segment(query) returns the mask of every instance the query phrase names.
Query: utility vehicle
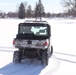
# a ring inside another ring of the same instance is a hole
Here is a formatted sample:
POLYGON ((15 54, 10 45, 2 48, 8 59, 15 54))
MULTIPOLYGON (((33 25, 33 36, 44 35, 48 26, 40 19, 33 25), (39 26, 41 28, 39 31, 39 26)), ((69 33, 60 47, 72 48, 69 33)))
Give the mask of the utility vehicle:
POLYGON ((31 59, 35 58, 33 59, 37 59, 40 60, 42 65, 48 65, 49 56, 52 55, 53 51, 53 48, 51 44, 51 26, 45 21, 34 21, 28 20, 23 23, 20 23, 18 27, 18 34, 17 34, 15 39, 13 40, 13 44, 15 48, 18 48, 18 51, 15 51, 13 55, 13 62, 16 63, 21 63, 21 60, 26 58, 26 57, 31 59))

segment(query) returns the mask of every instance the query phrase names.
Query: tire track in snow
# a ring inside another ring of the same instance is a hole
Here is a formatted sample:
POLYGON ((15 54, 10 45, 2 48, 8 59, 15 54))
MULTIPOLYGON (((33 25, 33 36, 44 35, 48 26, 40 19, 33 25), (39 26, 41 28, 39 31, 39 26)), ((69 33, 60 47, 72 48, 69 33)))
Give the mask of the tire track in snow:
POLYGON ((64 53, 58 52, 54 52, 55 56, 56 55, 58 59, 63 61, 72 63, 76 64, 76 55, 64 53))
POLYGON ((47 65, 45 69, 44 67, 44 71, 43 69, 42 73, 38 74, 41 75, 52 75, 52 73, 53 73, 58 69, 60 61, 58 59, 54 54, 49 60, 49 62, 48 67, 47 65))
MULTIPOLYGON (((21 64, 20 64, 14 65, 16 64, 11 63, 0 69, 0 74, 5 75, 50 75, 58 68, 59 64, 59 62, 56 56, 53 55, 50 59, 49 57, 49 62, 48 66, 44 67, 42 66, 40 61, 36 60, 25 59, 21 64)), ((7 54, 7 51, 6 52, 7 54)))
POLYGON ((59 65, 59 63, 58 59, 54 56, 51 57, 53 58, 49 58, 49 62, 48 66, 45 67, 41 65, 40 61, 36 60, 31 60, 35 62, 29 66, 27 66, 29 67, 21 70, 21 71, 11 74, 12 75, 50 75, 55 71, 56 71, 59 65))
MULTIPOLYGON (((40 61, 33 59, 35 60, 31 60, 35 62, 29 66, 27 67, 29 68, 26 68, 17 73, 11 75, 33 75, 34 75, 36 71, 39 71, 39 69, 41 73, 42 67, 41 69, 42 66, 40 62, 40 61), (22 74, 22 73, 23 73, 24 74, 22 74)), ((37 75, 38 75, 38 74, 37 73, 37 75)))
POLYGON ((21 63, 23 64, 18 64, 16 65, 12 63, 7 65, 1 69, 0 70, 0 74, 5 75, 50 75, 51 74, 58 68, 59 64, 57 63, 59 63, 58 58, 57 60, 55 56, 52 56, 52 58, 49 58, 49 65, 45 67, 42 66, 40 61, 36 60, 32 60, 28 59, 26 61, 26 59, 21 63))

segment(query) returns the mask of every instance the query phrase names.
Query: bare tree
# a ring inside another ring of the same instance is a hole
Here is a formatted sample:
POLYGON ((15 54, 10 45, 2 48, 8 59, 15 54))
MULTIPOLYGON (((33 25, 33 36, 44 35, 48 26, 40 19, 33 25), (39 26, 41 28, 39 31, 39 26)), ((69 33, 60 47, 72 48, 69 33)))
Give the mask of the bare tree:
POLYGON ((75 18, 76 16, 76 0, 63 0, 62 5, 63 3, 63 7, 65 7, 68 11, 68 12, 74 16, 75 18))
POLYGON ((14 18, 18 17, 18 13, 16 12, 8 12, 7 15, 7 17, 14 18))

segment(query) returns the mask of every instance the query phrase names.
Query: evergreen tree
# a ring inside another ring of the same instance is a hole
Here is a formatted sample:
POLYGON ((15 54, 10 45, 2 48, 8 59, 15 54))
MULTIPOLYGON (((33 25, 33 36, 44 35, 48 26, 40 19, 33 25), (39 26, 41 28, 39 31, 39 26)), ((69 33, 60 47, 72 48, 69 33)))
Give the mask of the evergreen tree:
POLYGON ((32 10, 31 5, 29 5, 27 11, 27 17, 30 18, 32 17, 32 10))
POLYGON ((36 2, 35 13, 35 18, 37 18, 37 11, 38 9, 37 4, 36 2))
POLYGON ((19 9, 18 13, 18 17, 21 19, 25 18, 25 8, 23 3, 21 3, 19 9))
POLYGON ((35 12, 35 18, 40 18, 41 21, 41 17, 45 16, 44 15, 44 7, 41 1, 41 0, 38 1, 40 2, 36 3, 35 12))

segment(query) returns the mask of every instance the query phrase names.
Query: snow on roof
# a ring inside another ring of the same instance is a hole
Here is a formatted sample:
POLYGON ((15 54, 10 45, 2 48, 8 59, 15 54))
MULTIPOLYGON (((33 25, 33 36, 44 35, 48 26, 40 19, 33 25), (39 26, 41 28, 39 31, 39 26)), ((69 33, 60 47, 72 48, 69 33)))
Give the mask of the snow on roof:
POLYGON ((39 23, 48 24, 48 22, 47 21, 43 21, 31 20, 27 20, 23 23, 39 23))

